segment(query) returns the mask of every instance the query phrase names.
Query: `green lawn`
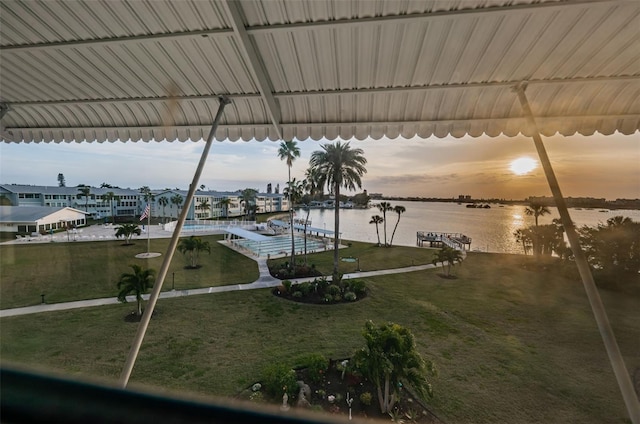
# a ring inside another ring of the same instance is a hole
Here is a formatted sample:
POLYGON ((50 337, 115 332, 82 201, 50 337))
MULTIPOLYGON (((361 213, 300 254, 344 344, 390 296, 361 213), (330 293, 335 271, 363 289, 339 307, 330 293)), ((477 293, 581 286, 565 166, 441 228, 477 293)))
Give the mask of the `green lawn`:
MULTIPOLYGON (((94 298, 115 297, 117 293, 116 283, 123 272, 131 272, 130 263, 159 270, 170 239, 151 239, 150 251, 163 253, 160 257, 139 260, 134 256, 147 250, 146 240, 136 240, 133 245, 124 246, 122 240, 93 242, 13 244, 0 246, 0 305, 1 309, 33 305, 41 302, 40 295, 44 293, 46 302, 53 303, 94 298)), ((218 243, 223 237, 219 236, 203 236, 211 245, 211 254, 201 251, 199 263, 203 266, 196 270, 183 269, 187 262, 181 253, 176 252, 171 264, 162 290, 195 288, 235 284, 245 284, 256 280, 259 275, 256 262, 218 243)))
MULTIPOLYGON (((297 304, 272 296, 268 290, 245 291, 160 300, 157 306, 158 314, 152 321, 131 379, 132 385, 149 385, 166 390, 217 396, 232 396, 257 380, 263 367, 276 361, 295 365, 299 356, 315 351, 334 358, 346 357, 365 343, 360 333, 366 320, 399 322, 413 331, 422 354, 436 363, 440 374, 433 382, 435 395, 429 406, 448 423, 545 423, 549 422, 626 423, 624 406, 580 282, 557 276, 554 266, 540 272, 524 269, 521 265, 533 260, 519 255, 471 254, 462 266, 455 268, 457 280, 440 279, 436 270, 368 278, 370 295, 359 303, 324 306, 297 304)), ((131 303, 2 319, 1 360, 22 363, 45 370, 57 370, 89 378, 117 379, 137 326, 122 320, 134 307, 131 303)), ((640 366, 640 298, 602 290, 601 294, 629 370, 640 366)))

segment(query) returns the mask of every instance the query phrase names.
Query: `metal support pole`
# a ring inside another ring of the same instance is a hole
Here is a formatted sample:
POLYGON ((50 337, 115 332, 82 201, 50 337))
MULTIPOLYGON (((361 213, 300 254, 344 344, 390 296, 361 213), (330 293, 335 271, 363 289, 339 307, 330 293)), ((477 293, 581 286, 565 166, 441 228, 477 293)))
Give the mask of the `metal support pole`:
POLYGON ((541 138, 532 112, 525 93, 526 83, 524 82, 514 87, 532 132, 532 137, 548 182, 565 231, 592 310, 607 352, 608 356, 630 417, 633 424, 640 424, 640 403, 637 398, 627 369, 617 343, 592 275, 585 255, 581 248, 578 236, 569 214, 568 209, 541 138))
MULTIPOLYGON (((122 388, 126 388, 138 354, 152 315, 155 305, 158 299, 174 253, 189 209, 185 207, 182 210, 178 220, 160 270, 155 281, 149 300, 143 314, 132 346, 121 374, 119 383, 122 388)), ((220 104, 209 134, 198 165, 196 170, 185 201, 185 205, 188 205, 192 202, 196 188, 207 158, 222 114, 225 106, 231 102, 225 97, 220 97, 220 104)))

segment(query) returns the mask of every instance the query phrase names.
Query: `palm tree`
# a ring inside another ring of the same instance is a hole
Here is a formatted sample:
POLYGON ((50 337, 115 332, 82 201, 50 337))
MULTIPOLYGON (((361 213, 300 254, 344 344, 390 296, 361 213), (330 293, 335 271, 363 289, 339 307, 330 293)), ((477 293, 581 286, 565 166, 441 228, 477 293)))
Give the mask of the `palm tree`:
POLYGON ((165 210, 166 206, 168 205, 169 201, 167 197, 160 197, 158 200, 158 204, 162 207, 162 211, 163 217, 164 219, 166 217, 165 210))
POLYGON ((135 294, 137 303, 137 315, 141 317, 142 313, 141 305, 142 299, 142 294, 153 286, 153 279, 155 272, 153 269, 143 269, 138 265, 130 265, 133 270, 133 273, 123 273, 120 277, 117 286, 119 290, 117 297, 118 300, 123 303, 127 302, 126 296, 133 292, 135 294))
POLYGON ((108 201, 110 205, 110 210, 112 218, 112 221, 115 222, 115 216, 113 208, 113 202, 114 200, 118 200, 119 198, 114 192, 110 191, 101 196, 101 200, 104 201, 108 201))
POLYGON ((386 222, 387 224, 386 216, 386 212, 391 210, 392 212, 393 208, 389 202, 382 202, 378 205, 378 209, 383 213, 384 227, 383 226, 384 232, 384 243, 385 247, 389 245, 387 243, 387 239, 386 222))
POLYGON ((141 235, 141 230, 137 224, 125 223, 116 228, 116 232, 115 236, 118 238, 123 237, 125 238, 125 244, 127 245, 131 244, 130 241, 133 235, 141 235))
POLYGON ((257 190, 251 188, 247 188, 242 191, 240 197, 240 201, 244 209, 245 215, 249 215, 251 211, 251 206, 255 201, 257 193, 257 190))
POLYGON ((378 242, 377 245, 380 246, 380 245, 379 224, 385 221, 384 220, 381 216, 377 215, 373 215, 369 223, 371 224, 375 224, 376 226, 376 230, 378 242))
POLYGON ((203 200, 199 205, 199 209, 202 211, 207 212, 211 209, 211 205, 208 200, 203 200))
POLYGON ((230 206, 232 202, 231 199, 227 197, 228 198, 224 198, 217 202, 217 206, 220 207, 222 207, 224 211, 224 217, 227 218, 228 216, 228 211, 230 206))
MULTIPOLYGON (((529 206, 526 207, 524 211, 525 215, 534 216, 536 230, 538 227, 538 217, 551 213, 548 207, 536 202, 530 202, 529 206)), ((533 239, 534 243, 533 248, 534 253, 537 257, 541 252, 541 246, 539 238, 539 231, 533 231, 534 235, 533 239)))
POLYGON ((188 267, 193 269, 198 268, 198 264, 199 254, 202 251, 207 251, 209 254, 211 250, 210 244, 208 241, 204 241, 199 237, 194 236, 190 236, 189 238, 182 239, 180 243, 177 247, 178 251, 179 251, 188 257, 188 267))
POLYGON ((322 194, 322 190, 324 185, 323 177, 317 169, 309 167, 305 172, 305 178, 306 184, 305 189, 309 194, 312 199, 315 199, 319 192, 322 194))
POLYGON ((535 226, 538 227, 538 217, 546 215, 551 213, 548 207, 541 204, 535 202, 531 202, 524 210, 525 215, 534 216, 535 222, 535 226))
POLYGON ((183 198, 180 194, 177 193, 171 197, 170 200, 171 203, 176 205, 178 210, 178 217, 179 217, 182 204, 184 199, 183 198))
POLYGON ((284 141, 280 143, 280 147, 278 151, 278 156, 281 160, 285 160, 288 168, 288 184, 287 189, 289 187, 288 194, 286 188, 283 193, 288 197, 289 203, 289 212, 291 235, 291 261, 293 269, 295 270, 295 245, 293 219, 293 206, 294 200, 291 195, 293 193, 293 189, 291 177, 291 168, 293 163, 296 158, 300 157, 300 151, 297 146, 297 142, 290 140, 292 141, 284 141))
POLYGON ((432 262, 436 266, 439 262, 445 272, 445 265, 447 265, 446 272, 446 277, 450 277, 451 267, 455 265, 456 262, 461 263, 463 258, 462 254, 459 250, 446 246, 442 247, 436 254, 432 262))
POLYGON ((397 205, 393 207, 393 211, 397 213, 398 217, 392 233, 392 236, 389 245, 391 246, 393 242, 394 237, 401 217, 401 214, 405 212, 406 208, 405 207, 400 205, 397 205))
POLYGON ((83 196, 85 199, 85 212, 88 212, 88 200, 91 192, 91 188, 88 186, 84 185, 80 185, 79 187, 78 185, 78 193, 79 191, 78 197, 83 196))
MULTIPOLYGON (((290 214, 291 243, 291 269, 295 270, 295 247, 294 228, 293 211, 293 207, 294 203, 298 202, 302 196, 303 191, 303 187, 302 182, 298 181, 297 182, 295 178, 289 181, 283 192, 284 195, 288 197, 290 204, 289 208, 290 214)), ((305 232, 306 235, 306 229, 305 232)))
POLYGON ((532 233, 530 229, 518 229, 513 233, 517 243, 521 243, 523 248, 524 254, 527 255, 529 251, 532 247, 532 233))
POLYGON ((356 367, 362 374, 376 385, 379 404, 382 413, 390 413, 400 396, 400 391, 403 384, 407 384, 422 398, 432 395, 431 387, 426 376, 435 374, 435 369, 432 363, 424 360, 418 351, 413 334, 406 328, 394 323, 390 323, 377 326, 369 320, 365 325, 364 337, 366 342, 365 347, 357 351, 354 355, 354 362, 356 367))
POLYGON ((335 217, 334 232, 334 257, 333 280, 336 284, 339 279, 339 215, 340 207, 339 209, 340 188, 343 187, 347 189, 354 190, 362 187, 361 177, 366 173, 365 165, 367 161, 361 148, 351 149, 349 141, 344 144, 338 142, 335 144, 325 144, 321 146, 323 150, 313 152, 310 159, 310 166, 316 170, 319 175, 322 175, 323 185, 326 184, 335 195, 334 210, 335 217))

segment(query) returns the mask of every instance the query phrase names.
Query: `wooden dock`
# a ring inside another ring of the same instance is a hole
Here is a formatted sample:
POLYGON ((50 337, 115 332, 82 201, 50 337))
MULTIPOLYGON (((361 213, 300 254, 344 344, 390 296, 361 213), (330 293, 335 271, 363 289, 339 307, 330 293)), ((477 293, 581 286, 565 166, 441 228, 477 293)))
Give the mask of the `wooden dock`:
POLYGON ((424 231, 417 231, 417 246, 423 247, 425 242, 429 243, 429 247, 438 247, 447 246, 459 250, 470 250, 471 243, 472 239, 461 233, 448 233, 424 231))

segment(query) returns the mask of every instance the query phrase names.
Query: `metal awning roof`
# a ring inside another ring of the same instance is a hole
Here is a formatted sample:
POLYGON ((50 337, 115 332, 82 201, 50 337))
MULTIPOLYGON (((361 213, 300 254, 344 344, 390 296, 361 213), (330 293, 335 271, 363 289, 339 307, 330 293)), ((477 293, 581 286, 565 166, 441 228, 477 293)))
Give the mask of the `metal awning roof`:
POLYGON ((269 0, 231 1, 182 0, 176 1, 3 0, 0 4, 0 94, 3 141, 31 142, 206 139, 221 94, 231 99, 215 135, 217 140, 313 139, 452 136, 470 136, 528 133, 513 85, 528 80, 527 93, 542 134, 632 133, 640 129, 640 2, 633 0, 458 0, 443 1, 269 0))

